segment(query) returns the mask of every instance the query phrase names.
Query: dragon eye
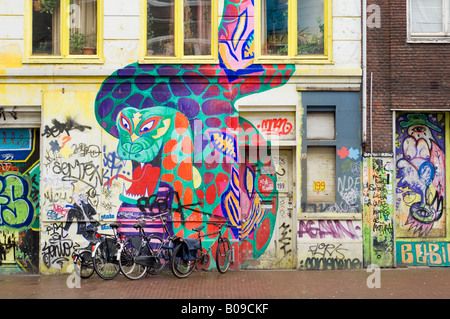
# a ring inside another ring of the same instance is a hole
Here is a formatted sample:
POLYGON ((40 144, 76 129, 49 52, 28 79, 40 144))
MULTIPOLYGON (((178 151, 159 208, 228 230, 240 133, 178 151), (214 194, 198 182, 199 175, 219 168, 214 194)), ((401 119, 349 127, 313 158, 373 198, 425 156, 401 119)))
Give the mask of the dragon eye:
POLYGON ((130 121, 124 116, 121 114, 120 120, 120 124, 122 127, 123 128, 128 131, 131 136, 132 133, 132 129, 130 121))
POLYGON ((141 125, 139 133, 147 133, 153 130, 157 125, 161 117, 153 117, 148 119, 141 125))

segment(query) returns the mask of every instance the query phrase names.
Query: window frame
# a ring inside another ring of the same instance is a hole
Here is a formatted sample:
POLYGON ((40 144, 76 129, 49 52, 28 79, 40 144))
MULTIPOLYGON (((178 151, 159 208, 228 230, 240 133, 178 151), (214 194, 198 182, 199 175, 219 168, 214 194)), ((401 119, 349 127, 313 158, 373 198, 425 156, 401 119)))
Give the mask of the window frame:
POLYGON ((356 90, 332 91, 315 91, 301 90, 301 102, 303 112, 299 120, 302 125, 300 136, 302 142, 301 159, 301 191, 302 195, 300 201, 301 209, 301 213, 306 215, 310 214, 319 213, 360 214, 362 210, 362 199, 359 189, 361 186, 361 181, 360 168, 348 169, 354 165, 360 163, 362 154, 361 143, 361 135, 360 106, 361 96, 360 92, 356 90), (307 191, 308 146, 334 146, 336 150, 335 159, 335 190, 336 202, 309 202, 307 197, 308 189, 307 191), (307 113, 311 111, 330 111, 335 110, 335 140, 307 140, 307 113), (345 180, 351 182, 345 188, 345 193, 340 187, 345 180), (355 196, 347 197, 347 191, 352 191, 355 196))
MULTIPOLYGON (((334 187, 333 194, 334 196, 332 200, 325 200, 323 201, 313 200, 308 196, 309 192, 307 188, 305 194, 307 203, 315 205, 325 203, 327 204, 336 202, 337 182, 337 172, 336 168, 337 164, 336 155, 338 141, 337 140, 337 122, 336 117, 337 107, 333 105, 307 105, 305 109, 306 123, 305 122, 306 130, 305 137, 306 137, 305 141, 307 152, 308 154, 308 148, 312 147, 317 148, 330 148, 334 149, 334 157, 335 155, 334 164, 334 187), (333 139, 312 139, 308 137, 308 113, 328 113, 333 114, 334 124, 334 135, 333 139)), ((309 175, 308 164, 306 162, 306 187, 311 186, 307 183, 309 175)))
POLYGON ((139 48, 139 63, 146 64, 152 64, 156 63, 167 64, 173 63, 194 64, 219 64, 218 51, 218 0, 211 0, 211 10, 212 14, 211 19, 211 55, 199 55, 201 56, 191 55, 185 56, 183 53, 184 38, 183 21, 183 16, 184 0, 175 0, 174 17, 175 24, 174 33, 174 56, 147 56, 147 0, 140 0, 140 25, 139 48))
POLYGON ((414 33, 412 30, 412 0, 407 0, 407 41, 413 43, 450 43, 450 0, 442 0, 442 10, 443 28, 443 32, 431 33, 414 33))
POLYGON ((332 0, 324 0, 324 54, 304 55, 297 55, 297 44, 298 40, 296 35, 297 33, 297 0, 288 0, 288 54, 284 56, 279 56, 261 55, 261 36, 262 32, 261 27, 261 0, 255 0, 255 63, 266 63, 287 64, 291 63, 302 64, 332 64, 332 50, 333 46, 332 35, 332 20, 332 0))
POLYGON ((25 3, 25 18, 24 25, 25 29, 24 44, 24 54, 23 63, 67 63, 65 64, 76 63, 78 64, 83 63, 92 63, 99 64, 103 63, 103 10, 104 0, 97 0, 97 40, 96 55, 75 55, 69 53, 70 49, 69 12, 70 0, 60 0, 61 7, 60 22, 61 31, 60 34, 60 55, 50 55, 46 56, 38 55, 34 55, 32 51, 33 27, 33 0, 27 0, 25 3))

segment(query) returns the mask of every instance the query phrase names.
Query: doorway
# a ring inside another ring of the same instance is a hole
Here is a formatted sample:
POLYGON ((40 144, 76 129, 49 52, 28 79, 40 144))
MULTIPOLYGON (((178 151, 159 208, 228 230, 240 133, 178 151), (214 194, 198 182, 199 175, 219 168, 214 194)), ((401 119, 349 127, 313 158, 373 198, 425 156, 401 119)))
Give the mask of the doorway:
POLYGON ((0 206, 0 273, 12 273, 25 271, 32 273, 38 272, 39 232, 39 187, 40 173, 39 144, 40 138, 39 129, 27 128, 0 128, 0 180, 1 184, 0 195, 2 199, 0 206))
MULTIPOLYGON (((261 201, 261 206, 266 215, 274 213, 276 217, 273 225, 262 221, 254 235, 257 243, 261 233, 267 233, 271 232, 270 240, 264 252, 259 255, 245 256, 244 261, 240 266, 241 268, 252 269, 291 269, 295 268, 295 244, 296 236, 294 220, 296 220, 296 216, 294 200, 295 183, 294 154, 293 149, 280 149, 275 152, 272 148, 271 152, 276 176, 276 182, 274 186, 277 192, 275 192, 276 196, 270 202, 261 201)), ((255 184, 259 190, 264 191, 263 179, 257 178, 255 184)), ((246 176, 243 168, 246 164, 242 162, 240 173, 242 179, 246 176)), ((247 216, 244 214, 241 215, 241 223, 245 225, 247 216)))

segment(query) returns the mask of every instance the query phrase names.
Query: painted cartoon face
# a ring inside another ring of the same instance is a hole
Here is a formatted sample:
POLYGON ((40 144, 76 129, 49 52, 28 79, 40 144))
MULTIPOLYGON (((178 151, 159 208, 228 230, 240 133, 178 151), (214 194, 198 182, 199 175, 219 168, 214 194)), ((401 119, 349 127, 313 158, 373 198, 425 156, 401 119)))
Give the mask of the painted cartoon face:
POLYGON ((171 120, 162 116, 163 112, 159 107, 149 109, 139 110, 132 108, 126 108, 120 112, 117 118, 117 125, 119 133, 119 142, 117 151, 120 157, 124 160, 134 160, 142 163, 149 162, 156 157, 163 143, 163 136, 167 133, 171 120))
POLYGON ((417 140, 421 138, 428 139, 432 138, 432 134, 430 129, 425 125, 417 124, 419 125, 411 125, 408 129, 408 134, 412 136, 417 140))

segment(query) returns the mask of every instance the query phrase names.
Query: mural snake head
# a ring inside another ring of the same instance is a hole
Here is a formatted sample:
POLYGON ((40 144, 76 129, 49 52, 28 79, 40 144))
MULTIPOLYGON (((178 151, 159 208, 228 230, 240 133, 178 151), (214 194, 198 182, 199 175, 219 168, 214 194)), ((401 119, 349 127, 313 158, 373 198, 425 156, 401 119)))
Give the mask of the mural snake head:
POLYGON ((174 126, 171 124, 176 121, 176 110, 165 107, 155 107, 141 110, 131 107, 126 107, 118 114, 116 122, 119 138, 117 152, 122 161, 131 160, 133 164, 133 171, 131 179, 123 175, 117 175, 109 181, 109 187, 114 178, 121 178, 127 182, 131 182, 131 186, 127 190, 124 183, 122 195, 120 197, 122 201, 134 204, 139 198, 152 195, 158 190, 158 186, 160 182, 161 168, 160 158, 161 150, 167 139, 170 131, 169 128, 174 126))
POLYGON ((164 136, 167 132, 171 123, 171 119, 163 117, 157 114, 163 114, 161 108, 157 107, 149 109, 139 110, 130 107, 123 110, 119 114, 117 120, 117 124, 119 135, 119 140, 117 152, 120 157, 125 160, 133 160, 142 163, 146 163, 152 161, 158 154, 163 144, 164 136))

